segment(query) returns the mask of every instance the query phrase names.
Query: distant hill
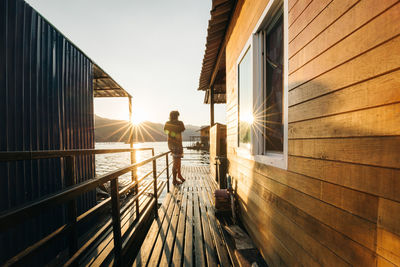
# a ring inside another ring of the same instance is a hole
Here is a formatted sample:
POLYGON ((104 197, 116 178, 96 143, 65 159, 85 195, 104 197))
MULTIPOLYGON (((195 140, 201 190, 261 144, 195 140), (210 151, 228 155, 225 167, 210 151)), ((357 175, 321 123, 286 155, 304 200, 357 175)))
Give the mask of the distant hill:
MULTIPOLYGON (((100 117, 95 114, 95 142, 128 142, 129 134, 129 122, 122 120, 113 120, 105 118, 100 117)), ((164 124, 159 123, 147 122, 147 121, 142 123, 137 127, 134 128, 133 140, 137 142, 167 141, 167 138, 163 130, 164 124)), ((185 125, 186 130, 183 133, 183 141, 189 141, 191 136, 197 136, 201 133, 195 131, 200 130, 200 126, 185 125)))

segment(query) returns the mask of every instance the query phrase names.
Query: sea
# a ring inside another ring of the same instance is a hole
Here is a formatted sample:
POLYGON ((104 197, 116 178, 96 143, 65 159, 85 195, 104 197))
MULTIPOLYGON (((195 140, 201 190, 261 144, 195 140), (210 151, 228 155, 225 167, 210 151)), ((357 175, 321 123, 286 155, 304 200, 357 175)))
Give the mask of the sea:
MULTIPOLYGON (((99 154, 95 156, 96 164, 96 176, 99 176, 126 166, 130 164, 130 152, 125 152, 123 153, 103 154, 99 154)), ((184 150, 184 157, 182 160, 182 165, 203 166, 209 164, 209 152, 192 150, 185 148, 190 145, 190 142, 183 142, 184 150)), ((134 148, 154 148, 155 154, 156 155, 169 151, 167 142, 144 142, 134 144, 134 148)), ((131 145, 121 142, 96 142, 95 147, 96 149, 129 148, 131 145)), ((151 162, 137 169, 137 175, 139 179, 152 170, 153 167, 151 162)), ((139 162, 153 156, 151 150, 146 151, 136 151, 136 162, 139 162)), ((122 187, 131 181, 131 174, 129 172, 119 177, 119 183, 122 187)), ((165 168, 166 164, 165 156, 157 160, 157 172, 159 172, 165 168)), ((167 193, 165 189, 159 197, 161 203, 167 193)), ((166 180, 166 172, 165 172, 157 179, 166 180)), ((172 182, 172 164, 170 167, 170 182, 172 182)), ((151 175, 145 179, 151 180, 153 175, 151 175)), ((169 157, 169 162, 172 162, 172 156, 169 157)))

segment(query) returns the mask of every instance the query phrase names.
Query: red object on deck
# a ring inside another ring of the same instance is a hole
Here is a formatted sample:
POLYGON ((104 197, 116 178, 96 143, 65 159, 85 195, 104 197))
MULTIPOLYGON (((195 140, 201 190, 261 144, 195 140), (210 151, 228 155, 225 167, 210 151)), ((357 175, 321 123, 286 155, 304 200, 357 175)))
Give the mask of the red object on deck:
POLYGON ((214 191, 215 205, 216 210, 219 211, 226 211, 231 209, 230 198, 230 194, 228 190, 226 189, 218 189, 214 191))

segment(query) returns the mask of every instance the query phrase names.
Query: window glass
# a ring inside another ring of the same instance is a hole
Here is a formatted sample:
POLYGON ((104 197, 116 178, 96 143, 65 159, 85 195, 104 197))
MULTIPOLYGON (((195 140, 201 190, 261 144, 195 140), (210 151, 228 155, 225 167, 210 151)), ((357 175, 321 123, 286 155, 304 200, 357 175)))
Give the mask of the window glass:
POLYGON ((252 67, 250 47, 246 52, 239 64, 238 70, 239 88, 239 146, 244 147, 250 149, 251 145, 251 126, 253 122, 253 112, 252 105, 253 107, 252 78, 252 67))
POLYGON ((267 32, 265 36, 266 50, 264 63, 265 65, 266 88, 265 127, 265 151, 270 151, 283 152, 283 17, 281 13, 280 17, 267 32))

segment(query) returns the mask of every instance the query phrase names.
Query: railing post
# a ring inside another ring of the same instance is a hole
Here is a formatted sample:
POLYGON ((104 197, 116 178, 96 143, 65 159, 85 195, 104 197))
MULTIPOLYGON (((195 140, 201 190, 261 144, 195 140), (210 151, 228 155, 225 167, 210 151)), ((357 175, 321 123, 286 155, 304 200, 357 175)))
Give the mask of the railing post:
MULTIPOLYGON (((138 181, 137 172, 137 168, 133 168, 135 169, 132 169, 132 181, 136 182, 137 183, 138 181)), ((139 217, 140 212, 139 211, 139 199, 138 197, 135 204, 136 208, 136 219, 140 218, 139 217)), ((132 151, 134 152, 131 152, 131 164, 135 164, 136 162, 136 151, 132 151)), ((136 184, 133 190, 136 196, 139 193, 138 190, 139 185, 137 184, 136 184)), ((133 148, 133 143, 131 143, 131 148, 133 148)))
POLYGON ((111 180, 111 191, 112 213, 113 230, 114 244, 115 266, 119 266, 122 263, 121 260, 122 241, 121 234, 120 210, 120 205, 118 187, 118 177, 116 178, 111 180))
POLYGON ((166 168, 167 184, 167 191, 169 194, 170 190, 170 183, 169 178, 170 180, 169 173, 169 159, 168 155, 170 154, 166 154, 166 168))
MULTIPOLYGON (((130 125, 130 129, 129 138, 130 148, 133 149, 133 124, 130 125)), ((129 104, 129 121, 132 122, 132 97, 130 97, 128 98, 129 104)), ((137 174, 137 170, 138 169, 134 168, 131 173, 131 180, 137 182, 138 180, 137 174)), ((136 151, 131 151, 130 156, 131 160, 131 164, 137 163, 136 162, 136 151)), ((136 219, 140 218, 139 217, 140 212, 139 211, 139 199, 138 197, 135 204, 136 206, 136 219)), ((138 184, 136 184, 136 185, 133 189, 133 190, 136 196, 138 193, 138 184)))
POLYGON ((158 215, 158 201, 157 178, 156 161, 157 160, 153 160, 153 173, 154 189, 155 206, 155 216, 157 219, 158 215))
MULTIPOLYGON (((76 227, 77 221, 77 214, 76 199, 73 199, 68 202, 67 207, 67 219, 70 226, 70 234, 68 235, 69 243, 69 256, 73 256, 78 249, 77 226, 76 227)), ((65 179, 67 188, 76 184, 75 168, 76 170, 75 163, 75 156, 68 156, 65 158, 66 162, 66 175, 65 179)))
MULTIPOLYGON (((131 165, 136 163, 136 151, 133 151, 130 153, 130 157, 131 165)), ((137 180, 136 169, 137 168, 133 169, 132 168, 131 177, 132 181, 136 181, 137 180)), ((133 149, 133 147, 131 144, 131 148, 133 149)))
MULTIPOLYGON (((139 206, 139 199, 138 197, 135 204, 136 208, 136 220, 139 220, 140 213, 139 206)), ((138 195, 139 192, 138 187, 139 189, 138 178, 136 174, 135 177, 135 182, 137 183, 134 188, 135 195, 138 195)), ((135 174, 137 169, 136 168, 135 169, 134 168, 135 174)))

